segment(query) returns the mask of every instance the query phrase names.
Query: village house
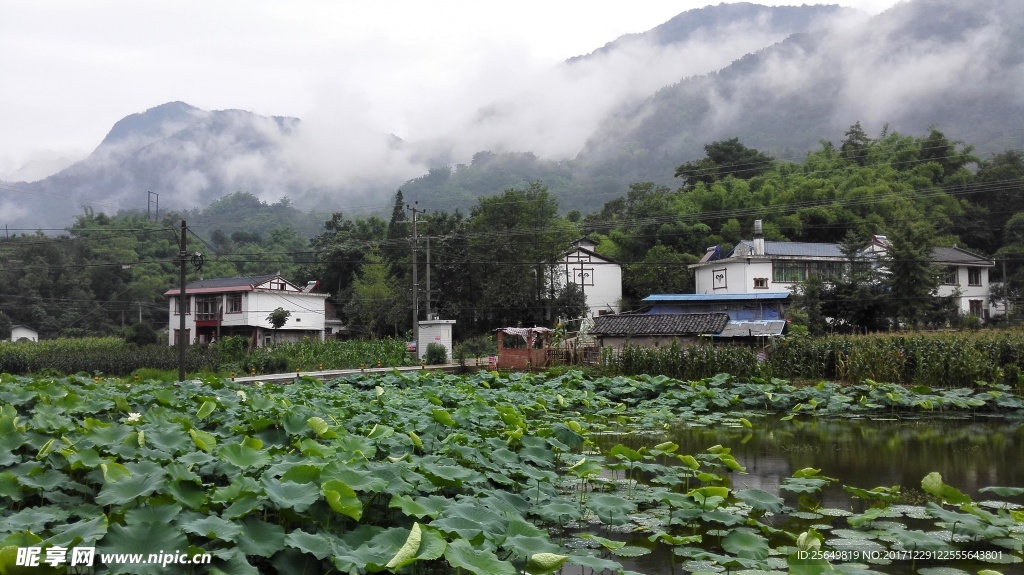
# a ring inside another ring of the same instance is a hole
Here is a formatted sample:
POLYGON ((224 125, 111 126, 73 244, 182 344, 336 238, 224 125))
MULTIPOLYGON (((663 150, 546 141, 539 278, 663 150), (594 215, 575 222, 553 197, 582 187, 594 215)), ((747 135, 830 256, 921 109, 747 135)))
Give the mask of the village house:
MULTIPOLYGON (((787 293, 793 288, 810 277, 836 277, 843 273, 848 262, 838 243, 819 243, 766 241, 762 236, 760 219, 755 224, 754 240, 742 240, 729 254, 723 256, 717 247, 710 248, 700 262, 689 266, 694 272, 696 294, 741 296, 764 295, 787 293)), ((937 295, 947 297, 958 293, 957 300, 960 312, 986 319, 991 316, 989 270, 995 266, 993 261, 958 247, 936 247, 931 250, 931 260, 946 271, 937 295)), ((887 250, 886 236, 873 236, 871 244, 861 252, 865 258, 877 263, 887 250)))
POLYGON ((165 294, 169 301, 169 324, 168 345, 176 345, 179 336, 180 314, 185 313, 186 340, 189 344, 213 342, 230 335, 244 336, 255 346, 267 345, 275 342, 296 341, 306 338, 325 339, 325 302, 328 296, 317 292, 317 281, 301 288, 278 275, 267 276, 206 279, 187 284, 185 303, 179 302, 179 289, 168 290, 165 294), (291 314, 280 329, 274 330, 267 316, 280 307, 291 314))
POLYGON ((607 315, 597 318, 590 333, 596 338, 599 346, 620 349, 626 345, 667 347, 675 343, 683 347, 697 343, 701 337, 710 338, 722 332, 730 321, 726 313, 696 313, 674 314, 638 313, 631 314, 607 315))
POLYGON ((573 283, 581 287, 585 295, 588 309, 588 317, 593 318, 602 315, 618 313, 621 309, 622 289, 622 270, 620 265, 612 260, 596 253, 596 243, 588 238, 582 238, 574 241, 571 248, 564 253, 556 265, 554 277, 562 286, 573 283))

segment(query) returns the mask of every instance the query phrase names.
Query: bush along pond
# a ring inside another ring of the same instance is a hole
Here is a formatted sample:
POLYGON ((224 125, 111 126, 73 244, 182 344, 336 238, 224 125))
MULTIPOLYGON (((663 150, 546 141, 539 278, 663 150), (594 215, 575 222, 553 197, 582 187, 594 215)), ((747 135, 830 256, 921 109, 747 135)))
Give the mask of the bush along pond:
POLYGON ((666 573, 983 575, 1020 573, 1024 546, 1019 424, 1024 417, 1024 400, 1004 385, 979 384, 969 389, 936 389, 877 383, 799 386, 777 379, 736 379, 724 374, 693 382, 660 376, 590 377, 574 370, 559 375, 483 372, 462 376, 417 372, 361 375, 325 382, 306 377, 288 385, 242 384, 218 378, 175 383, 75 376, 63 378, 0 375, 0 573, 80 573, 82 568, 59 560, 58 551, 96 548, 90 573, 167 573, 169 568, 140 558, 202 556, 210 563, 172 566, 179 573, 408 573, 431 574, 666 573), (870 455, 850 435, 859 433, 878 455, 879 469, 915 469, 918 476, 853 473, 870 455), (968 486, 962 470, 980 457, 1002 458, 976 470, 968 486), (989 442, 971 442, 972 425, 994 425, 989 442), (939 425, 967 426, 926 438, 935 416, 939 425), (832 427, 838 417, 860 419, 865 426, 832 427), (936 449, 940 457, 913 460, 917 449, 936 449), (913 446, 912 450, 878 447, 896 442, 913 446), (844 449, 864 453, 832 458, 844 449), (893 434, 872 426, 893 424, 893 434), (40 567, 23 566, 34 557, 40 567))

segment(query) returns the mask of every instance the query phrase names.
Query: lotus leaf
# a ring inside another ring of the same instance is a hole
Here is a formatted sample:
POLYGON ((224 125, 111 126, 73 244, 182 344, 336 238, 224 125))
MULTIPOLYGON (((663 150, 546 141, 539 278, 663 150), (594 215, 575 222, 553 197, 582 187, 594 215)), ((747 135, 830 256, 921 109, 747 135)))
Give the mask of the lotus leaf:
POLYGON ((768 557, 770 549, 767 539, 762 536, 747 530, 734 530, 727 535, 722 541, 722 548, 726 551, 739 557, 749 559, 760 561, 768 557))
POLYGON ((734 493, 735 497, 757 510, 762 510, 771 513, 777 513, 781 512, 784 506, 784 500, 781 498, 765 491, 756 489, 744 489, 734 493))
POLYGON ((449 543, 444 552, 444 557, 452 567, 465 570, 475 575, 517 575, 517 570, 512 563, 500 559, 493 552, 486 549, 476 548, 463 539, 458 539, 449 543))
POLYGON ((261 484, 270 500, 279 507, 293 509, 298 512, 303 512, 320 498, 320 490, 315 484, 305 483, 298 483, 287 481, 282 481, 264 476, 261 480, 261 484))

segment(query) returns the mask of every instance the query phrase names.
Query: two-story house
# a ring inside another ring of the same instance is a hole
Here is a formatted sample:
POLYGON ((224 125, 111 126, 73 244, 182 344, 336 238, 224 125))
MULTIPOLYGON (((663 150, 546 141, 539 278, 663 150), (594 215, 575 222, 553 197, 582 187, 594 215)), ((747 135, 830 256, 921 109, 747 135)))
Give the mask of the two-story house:
POLYGON ((574 283, 582 289, 585 295, 590 318, 617 313, 621 310, 622 288, 622 269, 618 263, 595 252, 596 243, 588 238, 583 238, 574 241, 571 248, 564 253, 557 263, 553 275, 555 280, 561 284, 574 283))
POLYGON ((169 345, 176 345, 179 336, 180 314, 185 313, 186 338, 189 343, 209 343, 229 335, 239 335, 250 339, 254 345, 260 346, 283 341, 296 341, 306 338, 323 339, 325 334, 325 302, 328 296, 315 291, 316 281, 302 288, 277 275, 255 277, 216 278, 197 281, 186 285, 185 303, 179 302, 179 289, 168 290, 165 295, 169 300, 169 345), (279 307, 291 313, 281 329, 275 330, 267 317, 279 307))
MULTIPOLYGON (((694 271, 696 294, 730 295, 735 294, 764 294, 788 292, 795 286, 811 277, 836 277, 843 273, 847 262, 839 244, 766 241, 761 234, 761 221, 755 222, 754 240, 742 240, 731 252, 724 256, 713 246, 699 263, 688 266, 694 271)), ((958 305, 962 313, 985 318, 989 317, 989 271, 994 265, 993 261, 958 247, 938 247, 931 250, 931 260, 946 270, 945 278, 938 291, 939 296, 951 296, 959 292, 958 305)), ((878 265, 887 248, 885 236, 874 236, 870 245, 863 250, 863 256, 878 265)))

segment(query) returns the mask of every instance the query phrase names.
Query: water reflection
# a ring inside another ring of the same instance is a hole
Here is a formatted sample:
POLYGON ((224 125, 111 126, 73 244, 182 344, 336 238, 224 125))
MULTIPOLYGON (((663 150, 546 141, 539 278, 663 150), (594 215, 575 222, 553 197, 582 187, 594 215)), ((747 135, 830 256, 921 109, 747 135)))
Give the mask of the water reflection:
MULTIPOLYGON (((773 416, 753 420, 754 430, 740 427, 679 425, 660 436, 639 435, 607 436, 598 440, 604 450, 620 442, 635 449, 668 440, 680 445, 679 454, 697 454, 716 444, 729 447, 737 460, 747 468, 748 475, 732 474, 733 488, 757 488, 777 494, 780 482, 797 470, 808 467, 821 469, 823 475, 838 478, 840 483, 864 488, 898 485, 905 489, 919 489, 921 478, 933 471, 938 471, 947 483, 974 497, 983 486, 1024 486, 1024 462, 1020 446, 1024 444, 1024 427, 1018 422, 993 417, 905 419, 804 418, 785 421, 773 416)), ((838 500, 822 502, 828 505, 846 507, 849 502, 843 494, 835 494, 838 500)))
MULTIPOLYGON (((1024 428, 1019 421, 984 416, 910 419, 869 418, 806 418, 782 421, 777 415, 753 420, 754 429, 719 424, 704 426, 681 424, 663 434, 651 435, 640 434, 603 436, 595 439, 604 451, 619 443, 635 449, 667 441, 679 444, 678 454, 699 454, 714 445, 724 445, 747 470, 747 474, 730 473, 729 480, 733 489, 756 488, 782 496, 794 508, 799 505, 797 494, 779 490, 780 484, 795 471, 809 467, 820 469, 823 475, 839 479, 836 483, 812 498, 823 506, 863 512, 865 504, 854 500, 841 486, 848 485, 868 489, 878 486, 900 486, 903 494, 919 492, 922 478, 932 471, 940 472, 946 484, 954 486, 978 501, 996 499, 978 491, 985 486, 1024 486, 1024 460, 1021 448, 1024 443, 1024 428)), ((651 555, 621 562, 627 569, 646 574, 683 573, 679 565, 671 566, 670 550, 659 546, 651 555)), ((911 564, 899 564, 877 568, 880 572, 904 575, 912 572, 911 564)), ((964 564, 974 572, 989 565, 964 564)), ((626 536, 633 544, 642 544, 643 539, 626 536)))

